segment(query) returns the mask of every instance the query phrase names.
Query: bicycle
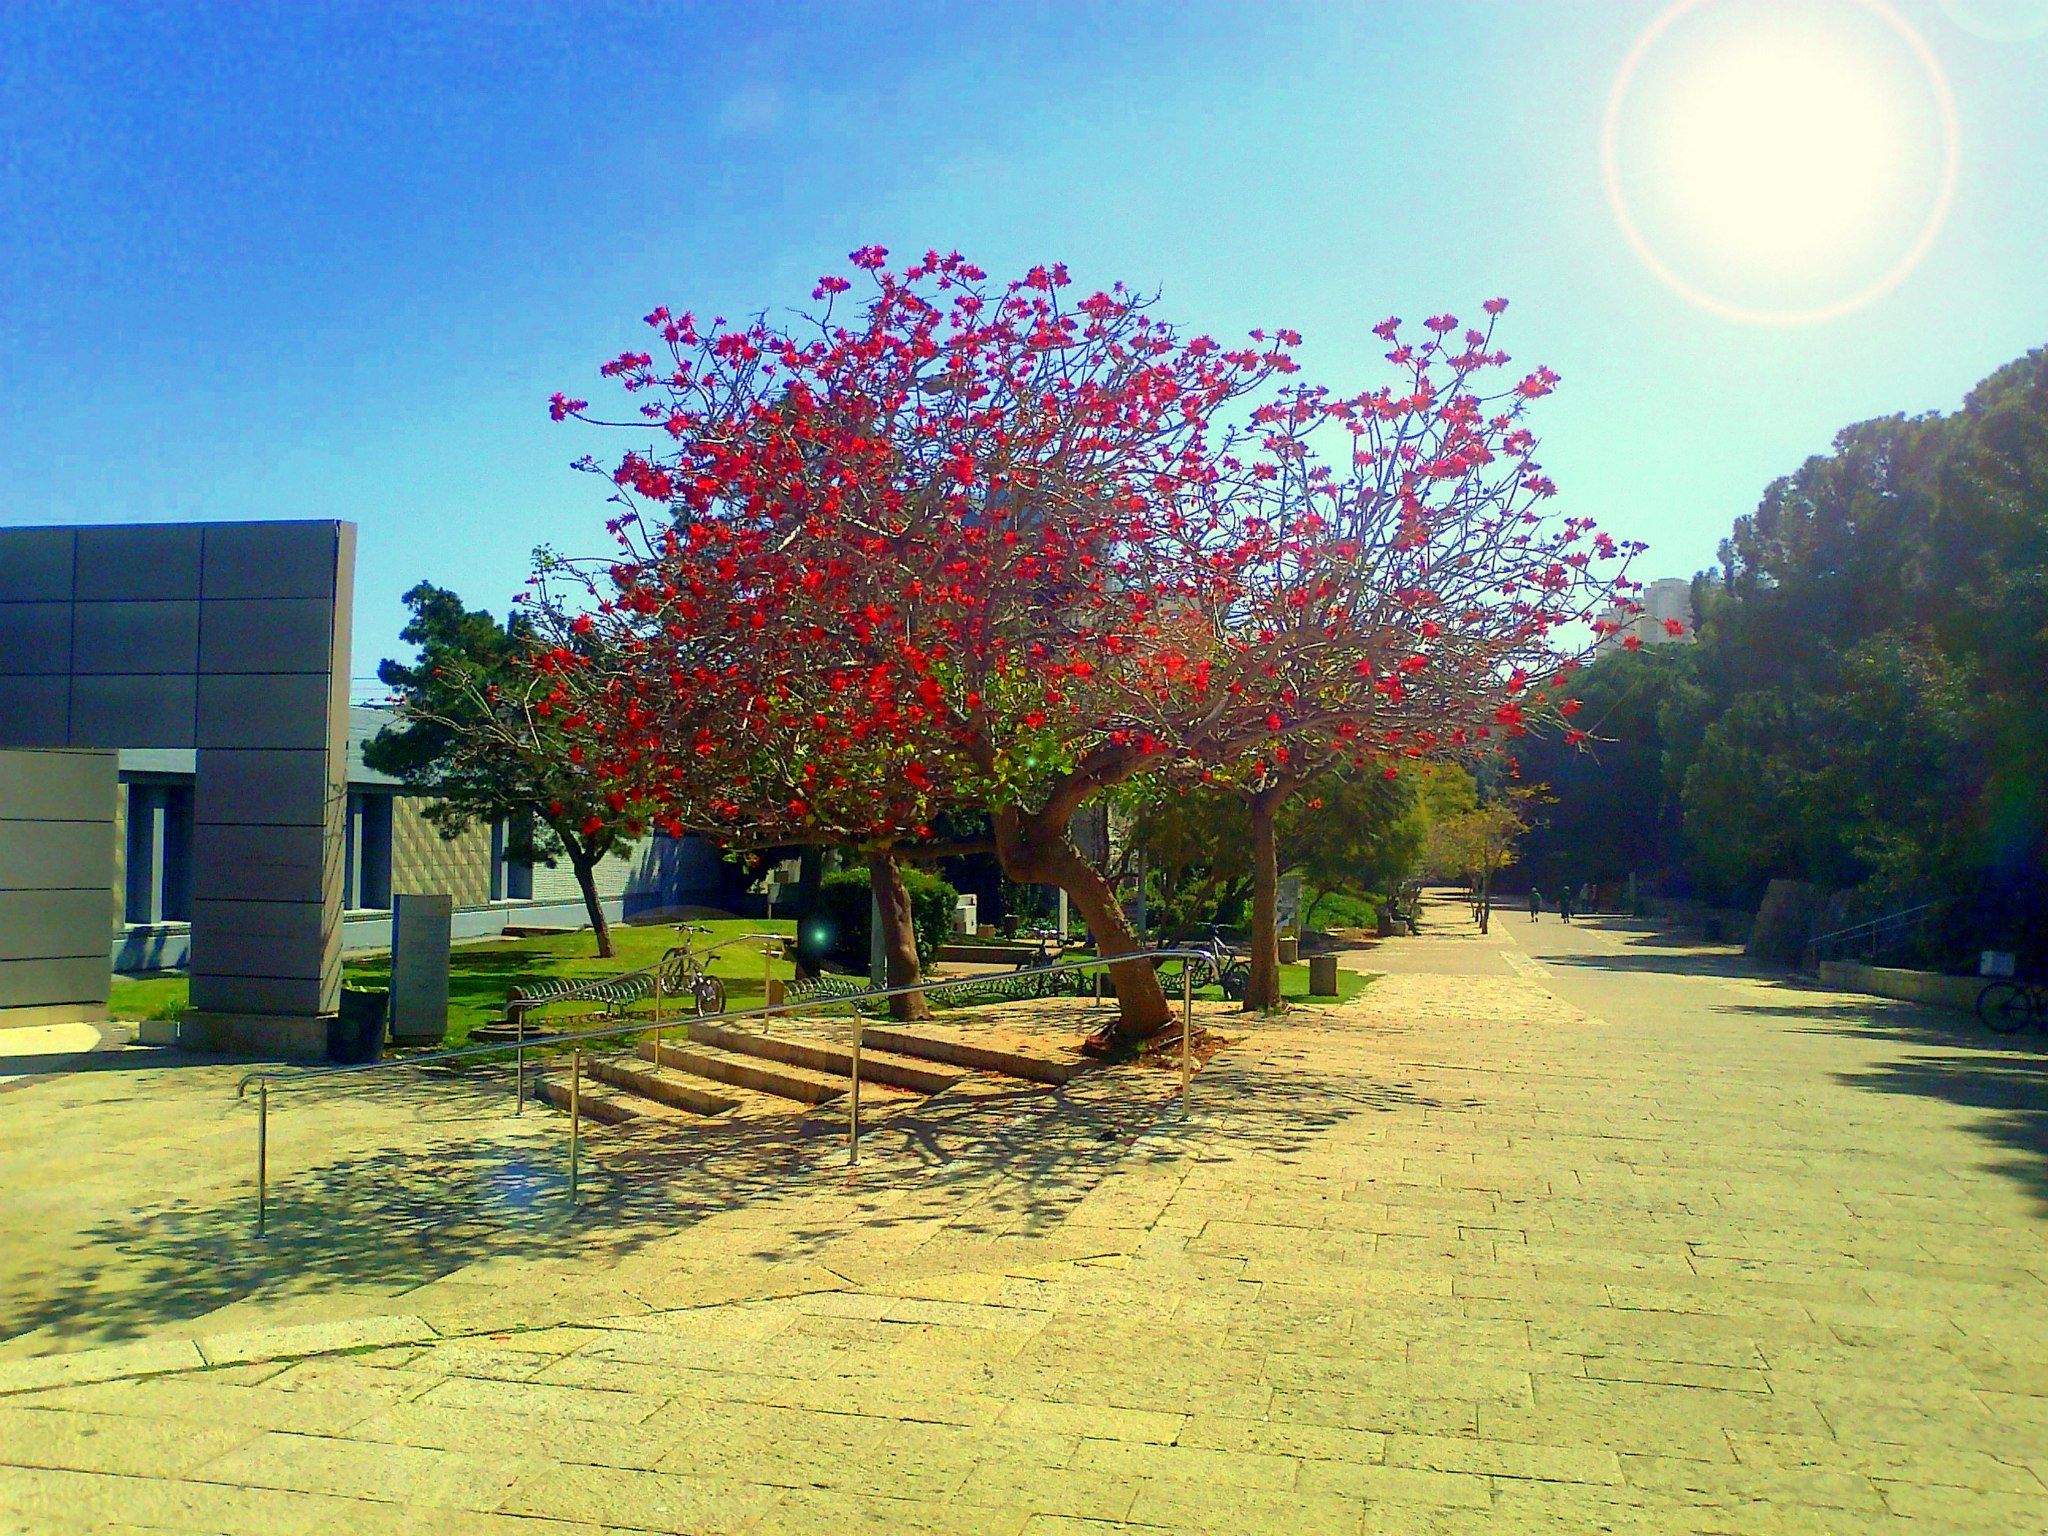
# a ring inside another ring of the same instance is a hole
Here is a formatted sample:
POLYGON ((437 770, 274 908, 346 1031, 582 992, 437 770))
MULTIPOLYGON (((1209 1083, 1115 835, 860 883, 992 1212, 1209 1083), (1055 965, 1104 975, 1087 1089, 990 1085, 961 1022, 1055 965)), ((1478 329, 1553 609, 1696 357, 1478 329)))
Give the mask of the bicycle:
POLYGON ((1989 983, 1978 994, 1975 1009, 1979 1021, 1995 1033, 2010 1034, 2018 1032, 2031 1022, 2040 1028, 2048 1029, 2048 986, 2003 979, 1989 983))
POLYGON ((1183 961, 1183 965, 1195 969, 1192 985, 1199 987, 1208 984, 1202 973, 1210 972, 1227 1000, 1242 1001, 1248 992, 1250 979, 1250 965, 1232 949, 1221 925, 1209 924, 1205 938, 1188 946, 1204 951, 1201 958, 1183 961))
POLYGON ((701 959, 695 950, 692 936, 707 934, 711 931, 700 924, 680 923, 674 926, 684 942, 664 953, 659 972, 665 994, 673 998, 688 998, 699 1016, 723 1013, 728 1002, 724 981, 710 973, 704 962, 719 949, 739 940, 730 940, 706 950, 701 959))
MULTIPOLYGON (((1013 977, 1020 977, 1061 961, 1065 950, 1064 938, 1050 928, 1035 928, 1027 931, 1019 937, 1032 943, 1034 953, 1017 961, 1011 973, 1013 977)), ((1025 984, 1027 996, 1085 995, 1092 988, 1093 980, 1087 973, 1076 970, 1045 975, 1031 974, 1025 984)))

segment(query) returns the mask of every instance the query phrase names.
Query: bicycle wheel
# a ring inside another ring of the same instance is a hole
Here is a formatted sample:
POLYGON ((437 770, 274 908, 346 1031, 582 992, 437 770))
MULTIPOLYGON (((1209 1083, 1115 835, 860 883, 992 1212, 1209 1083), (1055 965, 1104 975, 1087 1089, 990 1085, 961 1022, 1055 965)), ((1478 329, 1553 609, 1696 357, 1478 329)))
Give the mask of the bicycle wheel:
POLYGON ((1225 969, 1221 976, 1221 988, 1226 999, 1232 1001, 1242 1001, 1248 992, 1249 982, 1249 969, 1241 965, 1235 965, 1225 969))
POLYGON ((701 974, 695 980, 693 989, 695 1002, 699 1016, 723 1013, 727 1004, 727 991, 721 979, 708 974, 701 974))
POLYGON ((2015 982, 2001 981, 1988 985, 1979 993, 1976 1004, 1976 1013, 1982 1023, 1993 1032, 2004 1034, 2016 1033, 2033 1018, 2033 1001, 2027 989, 2015 982))

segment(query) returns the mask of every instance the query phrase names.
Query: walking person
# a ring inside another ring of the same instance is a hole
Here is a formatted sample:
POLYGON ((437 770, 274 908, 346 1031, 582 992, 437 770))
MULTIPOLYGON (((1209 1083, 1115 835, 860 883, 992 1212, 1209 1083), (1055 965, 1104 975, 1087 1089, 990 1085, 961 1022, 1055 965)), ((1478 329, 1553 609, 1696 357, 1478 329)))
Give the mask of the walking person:
POLYGON ((1557 900, 1557 908, 1561 920, 1566 923, 1571 923, 1574 910, 1573 894, 1568 879, 1563 885, 1557 900))
POLYGON ((1531 923, 1537 922, 1540 916, 1542 900, 1540 890, 1531 884, 1528 891, 1527 900, 1531 923))

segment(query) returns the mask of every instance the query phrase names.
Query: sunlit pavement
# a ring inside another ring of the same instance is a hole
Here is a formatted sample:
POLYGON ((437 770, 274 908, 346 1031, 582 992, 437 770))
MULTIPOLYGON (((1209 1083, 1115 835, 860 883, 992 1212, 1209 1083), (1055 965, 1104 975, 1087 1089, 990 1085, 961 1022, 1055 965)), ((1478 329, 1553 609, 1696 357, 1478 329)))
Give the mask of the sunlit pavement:
MULTIPOLYGON (((102 1246, 152 1273, 86 1335, 42 1314, 44 1350, 0 1361, 0 1529, 580 1533, 594 1530, 992 1532, 2028 1532, 2048 1524, 2048 1057, 1950 1016, 1793 987, 1748 971, 1730 950, 1665 944, 1620 925, 1501 913, 1484 940, 1446 904, 1417 937, 1362 956, 1388 974, 1352 1004, 1255 1024, 1199 1078, 1189 1116, 1171 1107, 1171 1075, 1136 1067, 1048 1097, 1001 1098, 880 1137, 853 1179, 822 1144, 779 1151, 739 1144, 685 1166, 602 1153, 599 1198, 576 1220, 545 1229, 498 1210, 404 1249, 388 1212, 293 1194, 299 1224, 397 1252, 352 1263, 302 1235, 296 1287, 228 1227, 234 1180, 182 1196, 182 1222, 99 1234, 102 1246), (223 1312, 175 1304, 211 1259, 247 1267, 223 1312)), ((19 1179, 29 1119, 97 1114, 83 1088, 42 1083, 0 1099, 0 1168, 19 1179)))

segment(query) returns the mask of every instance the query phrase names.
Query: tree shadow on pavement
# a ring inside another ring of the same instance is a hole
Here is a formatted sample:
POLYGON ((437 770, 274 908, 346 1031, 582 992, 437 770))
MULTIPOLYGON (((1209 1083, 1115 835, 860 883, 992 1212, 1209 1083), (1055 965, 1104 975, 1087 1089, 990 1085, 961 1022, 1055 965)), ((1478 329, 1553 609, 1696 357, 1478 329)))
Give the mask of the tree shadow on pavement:
POLYGON ((1861 1070, 1833 1073, 1836 1081, 1861 1091, 1926 1098, 1974 1112, 1964 1128, 2000 1151, 2002 1159, 1984 1166, 2020 1183, 2048 1211, 2048 1036, 2032 1031, 2011 1036, 1994 1035, 1970 1016, 1953 1010, 1877 998, 1821 1001, 1800 984, 1788 982, 1785 1004, 1742 1004, 1723 1011, 1783 1020, 1799 1033, 1854 1038, 1901 1049, 1861 1070))
MULTIPOLYGON (((1288 1064, 1283 1071, 1237 1071, 1228 1051, 1197 1078, 1198 1115, 1183 1121, 1173 1099, 1178 1077, 1140 1064, 1085 1072, 1057 1090, 982 1076, 864 1129, 858 1173, 847 1168, 843 1108, 828 1104, 810 1115, 586 1131, 581 1203, 567 1204, 567 1116, 536 1106, 512 1117, 509 1081, 416 1077, 369 1080, 320 1104, 274 1094, 267 1236, 255 1236, 253 1170, 218 1170, 198 1187, 154 1188, 139 1168, 133 1203, 83 1222, 76 1248, 46 1273, 17 1276, 5 1336, 32 1334, 37 1354, 116 1342, 175 1327, 198 1334, 274 1320, 281 1307, 306 1311, 336 1292, 368 1297, 356 1310, 406 1310, 402 1293, 483 1261, 545 1262, 557 1287, 567 1260, 599 1290, 606 1267, 721 1215, 756 1208, 701 1252, 705 1262, 810 1263, 852 1232, 865 1243, 917 1228, 1028 1241, 1053 1233, 1111 1176, 1168 1168, 1192 1150, 1214 1157, 1290 1156, 1355 1116, 1434 1105, 1405 1088, 1288 1064), (263 1318, 237 1306, 235 1320, 208 1327, 202 1319, 236 1303, 259 1303, 263 1318)), ((487 1273, 518 1299, 506 1268, 494 1262, 487 1273)), ((687 1269, 673 1276, 679 1294, 690 1284, 687 1269)))

